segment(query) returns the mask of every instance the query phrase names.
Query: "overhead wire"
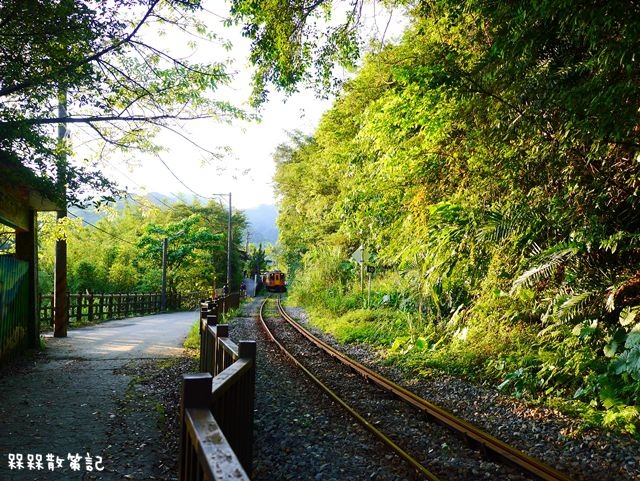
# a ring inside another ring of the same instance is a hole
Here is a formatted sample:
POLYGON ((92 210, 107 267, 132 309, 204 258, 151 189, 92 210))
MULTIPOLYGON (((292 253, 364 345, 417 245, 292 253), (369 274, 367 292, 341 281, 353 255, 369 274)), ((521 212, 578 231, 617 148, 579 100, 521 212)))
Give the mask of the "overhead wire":
MULTIPOLYGON (((111 162, 107 161, 107 162, 111 167, 122 175, 135 185, 142 189, 146 188, 135 181, 111 162)), ((161 204, 170 209, 178 212, 174 207, 164 201, 160 198, 156 196, 149 192, 147 195, 161 204)), ((130 194, 132 193, 127 192, 127 196, 132 200, 140 205, 144 206, 145 205, 138 201, 130 194)))
POLYGON ((158 155, 156 156, 174 178, 182 185, 187 189, 193 194, 204 199, 212 200, 216 200, 214 198, 202 195, 196 192, 183 182, 172 170, 162 158, 158 155))
MULTIPOLYGON (((156 153, 157 158, 175 179, 190 192, 197 197, 208 200, 218 201, 223 206, 220 196, 225 196, 228 194, 211 194, 214 196, 206 196, 197 192, 187 185, 183 180, 178 177, 164 160, 156 153)), ((135 185, 143 189, 145 188, 139 184, 121 170, 111 163, 107 161, 109 165, 130 181, 135 185)), ((152 194, 147 194, 152 198, 166 207, 176 212, 180 212, 178 210, 152 194)), ((129 198, 142 205, 139 201, 135 200, 131 194, 127 193, 129 198)), ((179 198, 176 194, 172 193, 173 197, 179 198)))
MULTIPOLYGON (((175 212, 179 213, 181 211, 179 211, 172 206, 173 205, 168 204, 161 199, 150 194, 148 194, 149 196, 169 209, 174 211, 175 212)), ((150 206, 138 200, 130 193, 127 193, 127 197, 134 202, 143 207, 147 208, 150 206)))
POLYGON ((70 215, 74 217, 79 219, 86 224, 96 229, 101 232, 105 233, 111 237, 129 245, 136 246, 136 244, 121 238, 112 233, 109 232, 89 222, 80 216, 77 215, 71 212, 68 212, 68 215, 70 215))

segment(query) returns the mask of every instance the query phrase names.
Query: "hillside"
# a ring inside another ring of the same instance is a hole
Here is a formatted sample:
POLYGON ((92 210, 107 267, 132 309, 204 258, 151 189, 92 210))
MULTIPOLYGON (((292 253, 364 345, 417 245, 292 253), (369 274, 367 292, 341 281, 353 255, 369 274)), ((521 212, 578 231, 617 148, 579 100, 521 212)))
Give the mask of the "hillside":
POLYGON ((249 242, 256 244, 272 244, 276 242, 278 238, 278 230, 276 225, 277 209, 274 205, 261 205, 254 208, 244 210, 249 226, 249 242))
MULTIPOLYGON (((249 233, 249 242, 257 244, 272 244, 276 242, 278 238, 278 230, 276 225, 277 209, 274 205, 261 205, 256 207, 243 210, 249 224, 248 235, 249 233)), ((160 208, 166 208, 172 204, 179 201, 190 203, 194 200, 193 196, 185 194, 178 197, 171 195, 167 195, 157 192, 153 192, 143 196, 148 202, 160 208)), ((94 224, 99 220, 105 217, 105 213, 97 211, 94 208, 84 209, 73 207, 69 209, 70 215, 79 217, 90 223, 94 224)), ((130 200, 124 199, 120 199, 112 206, 118 211, 122 211, 130 200)))

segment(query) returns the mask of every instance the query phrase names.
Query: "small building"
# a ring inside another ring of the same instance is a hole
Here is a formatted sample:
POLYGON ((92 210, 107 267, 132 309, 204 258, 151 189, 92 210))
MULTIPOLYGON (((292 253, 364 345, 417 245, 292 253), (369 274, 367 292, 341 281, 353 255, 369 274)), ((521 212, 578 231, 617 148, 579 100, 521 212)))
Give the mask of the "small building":
POLYGON ((30 348, 35 348, 39 346, 38 284, 37 223, 37 211, 57 211, 60 207, 51 199, 52 194, 46 194, 43 188, 36 187, 41 183, 33 173, 18 162, 0 157, 0 366, 10 358, 30 348))

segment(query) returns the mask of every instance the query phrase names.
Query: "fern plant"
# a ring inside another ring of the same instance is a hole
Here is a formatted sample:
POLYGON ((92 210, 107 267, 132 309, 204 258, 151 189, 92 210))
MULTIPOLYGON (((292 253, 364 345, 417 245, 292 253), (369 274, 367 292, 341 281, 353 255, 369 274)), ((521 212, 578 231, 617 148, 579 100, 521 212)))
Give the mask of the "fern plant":
POLYGON ((531 259, 533 266, 528 269, 514 280, 511 291, 511 295, 523 287, 530 287, 542 281, 550 278, 560 267, 564 265, 577 254, 581 249, 576 244, 561 243, 545 250, 536 255, 531 259))

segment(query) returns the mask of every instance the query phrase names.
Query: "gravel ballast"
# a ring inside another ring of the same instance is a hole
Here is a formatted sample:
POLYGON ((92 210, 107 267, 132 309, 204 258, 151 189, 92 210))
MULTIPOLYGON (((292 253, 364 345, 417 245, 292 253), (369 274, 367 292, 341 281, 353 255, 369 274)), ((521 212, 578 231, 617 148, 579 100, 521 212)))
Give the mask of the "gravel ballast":
MULTIPOLYGON (((313 384, 269 341, 256 320, 261 298, 243 306, 243 315, 231 321, 230 336, 234 341, 253 339, 257 341, 258 351, 257 359, 254 464, 252 480, 391 480, 420 479, 414 471, 346 414, 313 384)), ((361 345, 339 346, 332 337, 320 334, 325 341, 362 363, 378 371, 421 396, 487 431, 500 439, 562 471, 577 480, 640 480, 640 443, 630 438, 599 430, 577 431, 578 422, 549 409, 528 406, 523 402, 500 394, 494 390, 476 386, 444 374, 435 374, 426 379, 411 379, 394 369, 379 365, 377 356, 373 350, 361 345)), ((303 310, 288 307, 288 312, 305 324, 307 319, 303 310)), ((454 474, 451 479, 462 479, 454 474)))

